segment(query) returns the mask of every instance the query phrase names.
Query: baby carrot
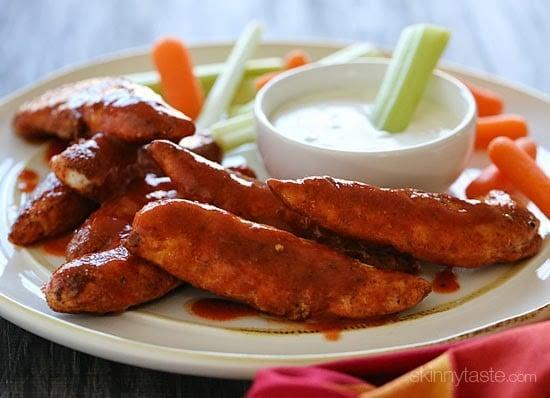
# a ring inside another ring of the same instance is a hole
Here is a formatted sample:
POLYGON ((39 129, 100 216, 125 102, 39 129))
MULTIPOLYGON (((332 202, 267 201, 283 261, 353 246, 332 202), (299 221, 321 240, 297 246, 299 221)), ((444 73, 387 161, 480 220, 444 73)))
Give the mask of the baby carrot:
POLYGON ((198 116, 201 110, 203 101, 203 97, 200 85, 193 73, 193 66, 191 57, 188 50, 182 42, 173 38, 164 38, 155 43, 153 50, 153 60, 160 75, 162 88, 164 96, 168 103, 194 120, 198 116))
POLYGON ((491 141, 493 139, 500 136, 504 136, 512 139, 516 139, 527 135, 528 131, 526 120, 522 116, 511 114, 502 114, 493 116, 479 117, 477 121, 475 145, 476 149, 485 149, 491 141))
POLYGON ((286 69, 290 69, 302 66, 308 64, 310 61, 309 57, 307 53, 300 49, 294 49, 285 55, 284 60, 284 64, 286 69))
MULTIPOLYGON (((469 198, 480 198, 487 194, 491 190, 496 189, 505 191, 512 194, 515 189, 514 185, 505 177, 495 165, 492 164, 482 170, 479 176, 468 185, 466 189, 466 196, 469 198)), ((515 141, 515 142, 518 147, 524 151, 532 158, 536 158, 537 148, 535 141, 534 141, 528 137, 522 137, 515 141)))
MULTIPOLYGON (((286 70, 302 66, 308 64, 310 61, 309 57, 307 53, 300 49, 295 49, 286 54, 284 58, 283 64, 283 68, 286 70)), ((260 89, 268 82, 283 71, 275 71, 266 73, 260 76, 255 80, 255 84, 256 90, 260 89)))
POLYGON ((508 179, 524 194, 548 217, 550 217, 550 179, 529 155, 518 147, 512 140, 506 137, 499 137, 492 140, 488 147, 488 154, 491 160, 508 179))
POLYGON ((269 72, 259 76, 260 77, 256 78, 254 82, 256 90, 259 90, 272 79, 281 73, 281 71, 276 71, 274 72, 269 72))
POLYGON ((468 82, 463 82, 468 88, 471 92, 477 104, 478 116, 482 117, 489 116, 497 115, 502 113, 503 107, 503 102, 500 96, 492 91, 488 89, 478 86, 468 82))

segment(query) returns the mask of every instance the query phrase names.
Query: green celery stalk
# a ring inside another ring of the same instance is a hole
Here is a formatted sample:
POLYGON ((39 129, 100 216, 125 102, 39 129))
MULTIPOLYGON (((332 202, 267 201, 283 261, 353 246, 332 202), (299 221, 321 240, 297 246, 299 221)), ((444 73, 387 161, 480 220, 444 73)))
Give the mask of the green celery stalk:
POLYGON ((382 54, 379 49, 375 47, 370 43, 355 43, 333 53, 317 61, 316 63, 326 65, 334 64, 347 63, 355 60, 361 57, 371 57, 378 56, 382 54))
POLYGON ((231 132, 221 136, 217 140, 216 138, 216 143, 221 147, 224 152, 227 152, 238 147, 239 146, 247 143, 251 143, 256 141, 256 134, 255 127, 253 124, 252 126, 231 132))
MULTIPOLYGON (((282 69, 283 63, 282 58, 276 57, 264 58, 252 59, 246 62, 244 73, 244 79, 251 78, 253 79, 265 73, 277 71, 282 69)), ((200 82, 203 89, 204 94, 207 95, 217 78, 223 70, 225 63, 215 63, 194 66, 194 74, 200 82)), ((162 91, 160 84, 160 76, 155 70, 150 72, 134 73, 125 76, 135 82, 149 87, 161 95, 162 91)))
POLYGON ((256 137, 255 132, 254 116, 250 111, 221 121, 220 121, 211 126, 210 133, 218 145, 220 145, 225 152, 247 142, 254 142, 256 137))
POLYGON ((235 94, 239 84, 242 79, 244 72, 245 63, 255 51, 261 39, 261 26, 257 23, 253 22, 246 27, 234 46, 227 60, 224 68, 222 72, 216 80, 205 101, 203 108, 195 123, 198 130, 209 127, 218 121, 229 106, 231 101, 235 94))
POLYGON ((252 100, 246 103, 242 104, 235 104, 230 107, 228 113, 229 117, 250 113, 250 115, 253 111, 255 101, 252 98, 252 100))
MULTIPOLYGON (((245 63, 244 72, 244 78, 253 77, 254 78, 263 74, 279 70, 283 67, 283 62, 282 58, 274 57, 269 58, 250 59, 245 63)), ((216 64, 197 65, 194 70, 196 76, 201 82, 204 91, 208 92, 224 69, 226 63, 214 63, 216 64)))
POLYGON ((440 57, 445 49, 451 33, 447 29, 427 24, 419 25, 412 25, 404 29, 400 36, 399 40, 373 105, 371 120, 376 127, 390 132, 400 132, 406 129, 413 117, 416 109, 422 98, 426 88, 440 57))
POLYGON ((255 85, 255 81, 257 78, 257 76, 245 76, 239 84, 235 94, 232 99, 230 103, 232 105, 241 105, 251 101, 255 98, 257 91, 255 85))

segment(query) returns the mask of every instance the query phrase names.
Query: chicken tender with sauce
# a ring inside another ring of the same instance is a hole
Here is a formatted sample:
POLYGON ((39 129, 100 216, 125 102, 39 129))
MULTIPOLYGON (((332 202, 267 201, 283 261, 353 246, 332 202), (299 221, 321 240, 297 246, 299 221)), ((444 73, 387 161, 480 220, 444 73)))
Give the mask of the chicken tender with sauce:
POLYGON ((16 132, 26 138, 36 138, 46 136, 56 136, 64 140, 73 141, 83 137, 88 138, 97 132, 102 132, 127 142, 142 143, 161 138, 176 141, 195 132, 194 124, 187 116, 168 105, 162 98, 149 88, 132 82, 122 77, 104 77, 85 80, 64 85, 46 92, 42 95, 22 105, 16 114, 13 123, 16 132))
POLYGON ((136 216, 126 246, 133 253, 155 263, 171 274, 199 288, 205 289, 221 296, 246 303, 262 311, 295 320, 312 318, 317 319, 344 318, 357 319, 399 312, 418 304, 431 290, 431 284, 426 280, 405 273, 377 269, 359 262, 324 246, 298 237, 288 232, 248 221, 212 206, 179 199, 155 201, 145 206, 136 216))
POLYGON ((97 205, 64 185, 53 173, 49 173, 24 203, 20 209, 17 218, 11 227, 8 238, 12 243, 23 246, 29 245, 70 231, 86 219, 89 214, 95 209, 97 205))
POLYGON ((366 184, 327 177, 311 177, 299 180, 268 180, 269 187, 290 208, 311 219, 320 225, 343 235, 393 247, 418 259, 450 266, 473 268, 495 263, 516 261, 537 254, 543 241, 538 233, 539 222, 533 214, 526 209, 516 205, 504 192, 493 192, 486 201, 462 200, 446 194, 428 193, 412 189, 389 189, 379 188, 366 184))
POLYGON ((182 198, 211 204, 248 220, 268 225, 291 232, 301 237, 317 241, 377 267, 412 272, 417 272, 418 263, 410 257, 399 253, 393 249, 343 237, 320 227, 309 219, 286 207, 283 202, 272 193, 264 182, 227 169, 173 143, 159 140, 153 142, 146 146, 147 151, 158 164, 166 175, 170 177, 182 198))

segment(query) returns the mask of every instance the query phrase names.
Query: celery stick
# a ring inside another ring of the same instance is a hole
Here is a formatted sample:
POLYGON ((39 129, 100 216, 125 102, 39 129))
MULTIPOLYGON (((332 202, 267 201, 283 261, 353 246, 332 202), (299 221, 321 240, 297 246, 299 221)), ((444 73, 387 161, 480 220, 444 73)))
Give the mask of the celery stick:
POLYGON ((447 44, 451 33, 446 29, 431 25, 422 24, 407 27, 401 34, 393 56, 373 105, 371 120, 376 127, 390 132, 400 132, 407 128, 422 97, 435 67, 447 44))
POLYGON ((255 22, 249 24, 239 38, 232 50, 228 58, 223 71, 219 76, 207 97, 202 110, 196 122, 196 126, 198 130, 208 127, 217 122, 226 110, 235 94, 237 87, 243 76, 245 63, 254 52, 261 39, 261 28, 259 24, 255 22))
POLYGON ((241 129, 247 128, 250 126, 254 126, 254 117, 252 113, 246 113, 244 114, 238 115, 218 122, 212 125, 210 129, 210 133, 214 139, 216 139, 221 136, 229 132, 232 132, 241 129))
MULTIPOLYGON (((244 68, 244 76, 247 77, 252 76, 256 77, 263 74, 279 70, 283 67, 283 62, 282 58, 274 57, 266 58, 252 59, 247 61, 244 68)), ((194 70, 195 74, 204 86, 210 88, 224 69, 226 63, 217 63, 213 64, 197 65, 194 70)))
POLYGON ((255 141, 255 130, 254 117, 251 112, 247 112, 218 122, 211 126, 210 133, 214 139, 222 148, 225 151, 232 149, 237 146, 245 143, 255 141))
POLYGON ((255 85, 256 76, 245 76, 239 84, 235 94, 232 99, 230 103, 232 105, 241 105, 247 103, 255 98, 257 91, 255 85))
MULTIPOLYGON (((277 71, 282 69, 283 65, 283 60, 279 57, 271 57, 267 58, 251 59, 245 63, 244 78, 252 77, 254 78, 266 73, 277 71)), ((224 69, 225 63, 214 63, 210 64, 198 65, 194 67, 194 74, 199 80, 206 93, 210 90, 218 76, 224 69)), ((147 86, 160 94, 160 77, 157 71, 135 73, 124 75, 129 79, 139 84, 147 86)))
POLYGON ((219 137, 215 142, 221 147, 224 152, 227 152, 238 147, 239 146, 248 143, 255 142, 256 138, 255 126, 249 126, 249 127, 234 131, 228 133, 219 137))
POLYGON ((376 56, 381 55, 380 51, 370 43, 356 43, 335 52, 319 60, 315 63, 326 65, 333 64, 345 63, 353 61, 361 57, 368 56, 376 56))
POLYGON ((255 102, 253 98, 252 100, 246 103, 242 104, 235 104, 230 107, 228 112, 229 116, 230 117, 231 117, 244 114, 252 114, 255 102))

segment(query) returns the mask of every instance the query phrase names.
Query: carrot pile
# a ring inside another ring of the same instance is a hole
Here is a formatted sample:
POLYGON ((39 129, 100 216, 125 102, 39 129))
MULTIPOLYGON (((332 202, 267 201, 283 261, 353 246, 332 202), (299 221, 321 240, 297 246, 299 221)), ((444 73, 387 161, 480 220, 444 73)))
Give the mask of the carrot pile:
MULTIPOLYGON (((307 53, 300 49, 296 49, 289 52, 284 58, 284 70, 296 68, 310 63, 310 59, 307 53)), ((274 72, 270 72, 260 76, 255 80, 255 84, 256 90, 260 90, 264 85, 283 71, 276 71, 274 72)))
POLYGON ((472 94, 476 102, 479 117, 498 115, 502 113, 503 109, 503 102, 501 98, 497 94, 492 91, 488 89, 477 86, 468 82, 464 82, 472 94))
POLYGON ((156 42, 153 48, 153 60, 160 75, 162 88, 164 97, 168 103, 188 116, 192 119, 196 119, 202 108, 203 96, 200 84, 193 71, 193 65, 191 57, 187 48, 181 41, 173 38, 165 38, 156 42))
POLYGON ((541 211, 548 217, 550 217, 550 179, 544 172, 528 154, 517 146, 512 140, 506 137, 496 137, 489 145, 488 150, 488 154, 491 160, 502 173, 507 178, 523 193, 538 206, 541 211))
POLYGON ((476 136, 475 145, 476 149, 486 149, 491 141, 496 137, 503 136, 513 139, 528 136, 528 129, 527 124, 524 118, 518 115, 512 114, 501 114, 492 116, 480 117, 479 116, 476 127, 476 136))
POLYGON ((511 114, 502 114, 503 106, 503 101, 496 93, 469 83, 465 83, 474 96, 478 110, 478 118, 476 129, 475 147, 479 150, 486 150, 492 164, 484 169, 477 178, 472 181, 466 189, 466 196, 470 198, 478 198, 483 196, 493 189, 500 189, 512 194, 520 192, 537 205, 546 216, 550 218, 550 179, 536 163, 537 147, 536 142, 528 137, 528 127, 525 119, 519 115, 511 114))
MULTIPOLYGON (((477 198, 482 197, 488 193, 491 189, 499 189, 510 193, 516 190, 514 184, 506 178, 500 170, 493 164, 492 164, 483 169, 479 176, 470 183, 466 189, 466 196, 469 198, 477 198)), ((536 158, 537 150, 536 143, 531 139, 527 137, 522 137, 515 141, 516 145, 534 159, 536 158)))

